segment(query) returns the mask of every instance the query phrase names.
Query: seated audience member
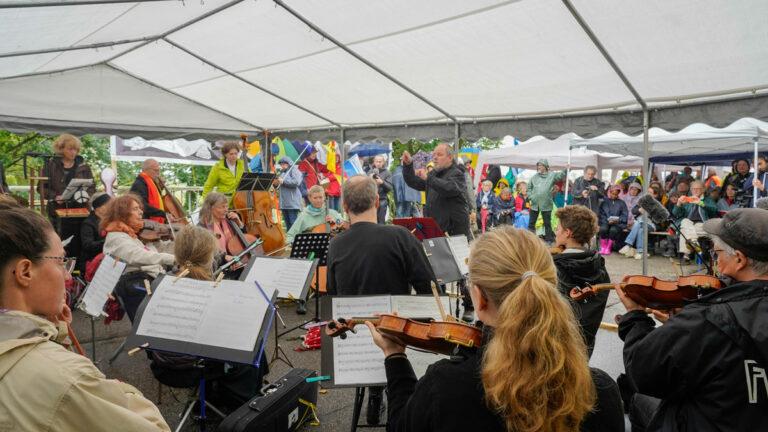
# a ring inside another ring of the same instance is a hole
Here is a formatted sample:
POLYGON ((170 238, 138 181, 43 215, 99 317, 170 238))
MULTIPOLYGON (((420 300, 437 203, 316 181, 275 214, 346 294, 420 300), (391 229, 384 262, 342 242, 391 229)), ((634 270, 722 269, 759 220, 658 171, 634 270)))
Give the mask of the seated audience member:
MULTIPOLYGON (((756 195, 758 199, 768 196, 768 189, 766 189, 766 185, 768 182, 768 155, 760 155, 758 158, 757 174, 751 173, 744 183, 744 187, 748 192, 750 194, 754 195, 754 188, 758 190, 756 195)), ((753 204, 751 201, 750 206, 753 204)))
MULTIPOLYGON (((263 378, 268 372, 268 361, 263 353, 259 368, 250 365, 229 363, 210 359, 205 362, 206 390, 206 397, 219 408, 225 407, 233 410, 258 394, 263 384, 263 378)), ((174 253, 176 261, 180 263, 179 272, 187 271, 187 278, 213 281, 214 258, 217 251, 216 239, 212 232, 201 227, 187 226, 177 234, 174 244, 174 253)), ((176 387, 194 387, 199 382, 202 371, 196 364, 200 358, 194 356, 154 351, 150 351, 150 367, 154 376, 162 383, 176 387)))
POLYGON ((120 299, 127 314, 132 322, 139 305, 146 295, 145 280, 151 282, 164 270, 164 266, 172 266, 175 261, 174 257, 171 253, 173 246, 172 242, 163 241, 143 243, 138 237, 138 233, 144 228, 143 211, 141 198, 134 194, 130 193, 111 200, 107 205, 104 216, 101 221, 100 228, 107 233, 103 249, 104 253, 125 261, 127 265, 124 272, 115 288, 115 292, 120 299))
POLYGON ((621 197, 621 198, 625 203, 629 212, 627 222, 627 226, 630 227, 634 224, 635 220, 634 215, 630 210, 634 209, 642 194, 642 187, 640 183, 636 182, 632 182, 628 187, 628 193, 621 197))
POLYGON ((507 224, 513 224, 515 215, 515 201, 512 196, 511 188, 504 188, 496 201, 496 209, 497 215, 496 223, 500 225, 507 224))
MULTIPOLYGON (((228 220, 232 221, 236 227, 242 230, 244 226, 238 213, 234 211, 230 211, 228 205, 229 199, 226 195, 216 192, 210 192, 204 199, 200 212, 200 217, 198 225, 212 232, 217 240, 217 252, 215 258, 217 267, 225 264, 235 258, 227 253, 227 244, 232 238, 236 238, 237 234, 233 229, 228 220)), ((242 267, 239 269, 232 269, 238 264, 236 263, 230 267, 231 271, 228 274, 228 278, 237 279, 242 272, 242 267)))
POLYGON ((707 191, 705 194, 715 203, 719 202, 719 201, 722 196, 722 191, 720 187, 715 187, 710 189, 706 189, 706 185, 705 188, 707 191))
POLYGON ((677 219, 680 226, 681 233, 679 243, 679 252, 684 254, 684 258, 690 259, 686 239, 696 244, 699 236, 704 235, 703 228, 703 223, 709 219, 718 217, 717 208, 716 204, 709 198, 704 195, 704 184, 700 181, 694 181, 691 186, 691 195, 686 197, 681 197, 678 201, 673 211, 672 216, 677 219))
POLYGON ((530 208, 530 200, 529 196, 527 192, 527 183, 523 181, 519 181, 516 185, 515 204, 515 212, 528 211, 530 208))
POLYGON ((476 197, 476 209, 477 225, 481 230, 481 232, 485 232, 487 227, 492 226, 495 218, 496 196, 492 190, 492 183, 488 180, 482 181, 482 188, 476 197))
POLYGON ((725 194, 717 202, 717 206, 718 210, 721 215, 728 211, 736 209, 740 207, 737 201, 737 187, 733 184, 728 184, 725 189, 725 194))
POLYGON ((654 181, 649 184, 649 187, 656 188, 659 194, 659 198, 656 200, 659 201, 664 207, 667 204, 669 197, 667 193, 664 188, 662 183, 658 181, 654 181))
POLYGON ((166 431, 170 430, 157 408, 134 387, 116 380, 107 379, 87 357, 71 352, 61 345, 67 337, 67 325, 72 321, 72 313, 65 302, 65 281, 70 278, 68 264, 62 242, 49 222, 28 208, 9 208, 0 209, 0 270, 2 277, 0 285, 0 400, 2 429, 10 431, 166 431))
POLYGON ((379 333, 371 323, 367 322, 374 341, 384 352, 389 404, 387 429, 391 431, 482 431, 486 432, 531 430, 550 431, 604 430, 624 431, 623 414, 616 384, 602 371, 589 368, 585 346, 572 310, 556 289, 556 272, 548 247, 532 233, 510 227, 500 227, 480 236, 473 244, 468 265, 472 276, 470 291, 479 318, 484 324, 482 347, 476 348, 460 347, 455 356, 431 365, 421 379, 417 380, 403 346, 379 333))
POLYGON ((618 197, 621 189, 619 185, 613 185, 609 189, 607 198, 600 204, 599 220, 600 255, 610 255, 614 244, 620 240, 623 234, 623 230, 627 228, 628 210, 625 202, 618 197))
POLYGON ((322 186, 315 185, 309 188, 308 195, 309 204, 300 212, 298 217, 286 234, 286 239, 287 243, 292 243, 295 236, 308 231, 317 226, 326 223, 340 223, 343 219, 341 215, 336 210, 327 208, 326 203, 326 196, 322 186))
POLYGON ((96 194, 93 198, 91 204, 92 210, 89 215, 82 223, 80 239, 81 241, 81 256, 79 262, 82 267, 81 272, 85 269, 86 264, 98 255, 102 253, 105 237, 104 233, 99 227, 101 218, 103 217, 106 211, 106 204, 112 199, 107 193, 102 194, 96 194))
POLYGON ((674 210, 676 207, 679 199, 681 195, 677 192, 673 192, 668 195, 668 200, 666 204, 665 203, 665 208, 669 211, 670 215, 672 215, 674 210))
POLYGON ((723 187, 727 187, 730 183, 735 186, 738 193, 744 192, 748 188, 752 186, 751 184, 747 184, 746 181, 750 174, 751 165, 749 160, 741 158, 734 161, 732 165, 733 171, 727 175, 723 182, 723 187))
POLYGON ((376 212, 378 197, 376 185, 368 176, 352 176, 344 185, 344 207, 350 218, 350 228, 339 234, 330 242, 327 260, 327 285, 328 295, 366 295, 383 294, 404 295, 411 294, 411 287, 418 293, 431 293, 430 282, 433 278, 430 266, 420 242, 404 227, 393 225, 377 225, 376 212))
POLYGON ((688 180, 684 180, 679 182, 674 190, 679 193, 680 196, 686 196, 690 195, 690 188, 691 184, 688 180))
POLYGON ((557 269, 557 287, 563 296, 568 299, 579 322, 590 358, 594 347, 595 337, 602 319, 608 296, 608 291, 602 291, 593 297, 581 302, 570 301, 569 293, 572 288, 610 282, 603 257, 596 251, 589 249, 589 243, 598 231, 597 217, 587 206, 573 205, 556 210, 556 215, 559 221, 556 233, 555 245, 561 248, 562 252, 553 256, 554 262, 557 269))
POLYGON ((687 304, 673 315, 654 314, 666 322, 659 328, 643 307, 632 300, 617 286, 617 292, 628 312, 622 316, 619 325, 619 335, 625 343, 623 356, 627 374, 637 389, 630 406, 630 419, 634 430, 673 431, 749 431, 768 430, 768 397, 764 372, 768 364, 768 334, 765 330, 768 313, 768 212, 757 209, 737 209, 729 212, 721 219, 707 220, 703 229, 713 240, 717 267, 720 274, 731 279, 733 283, 687 304))
MULTIPOLYGON (((624 241, 625 245, 619 250, 619 253, 629 258, 642 259, 644 251, 644 244, 643 225, 647 222, 649 232, 656 230, 656 225, 649 219, 646 211, 637 204, 630 211, 635 217, 636 223, 632 225, 629 233, 624 241)), ((654 199, 658 201, 659 193, 657 187, 650 187, 649 192, 654 199)))

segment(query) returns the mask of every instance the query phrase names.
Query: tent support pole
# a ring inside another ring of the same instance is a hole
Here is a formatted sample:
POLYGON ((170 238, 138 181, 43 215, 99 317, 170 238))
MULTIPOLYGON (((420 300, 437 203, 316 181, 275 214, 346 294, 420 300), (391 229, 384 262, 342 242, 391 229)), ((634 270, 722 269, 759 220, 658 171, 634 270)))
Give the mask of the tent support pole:
MULTIPOLYGON (((643 187, 646 194, 649 193, 650 178, 649 147, 649 135, 650 117, 647 109, 643 111, 643 187)), ((648 230, 649 224, 648 217, 646 214, 644 217, 643 229, 642 233, 643 239, 642 266, 642 274, 647 276, 648 265, 647 261, 649 248, 648 239, 648 230)))
MULTIPOLYGON (((759 171, 758 166, 758 137, 753 138, 754 148, 754 179, 757 179, 759 171)), ((753 184, 753 207, 757 207, 758 191, 757 186, 753 184)))
MULTIPOLYGON (((339 143, 341 147, 341 173, 340 171, 341 178, 341 182, 342 190, 345 183, 345 172, 344 168, 347 157, 346 134, 345 129, 341 127, 340 132, 340 141, 339 143)), ((340 197, 340 207, 343 212, 344 204, 344 194, 342 193, 340 197)))
POLYGON ((567 205, 569 190, 569 176, 571 167, 572 149, 569 145, 568 158, 568 160, 566 168, 566 174, 564 182, 564 205, 567 205))
POLYGON ((271 166, 270 161, 272 158, 271 144, 270 135, 270 131, 264 129, 264 145, 262 153, 263 153, 262 162, 262 166, 263 172, 267 173, 271 172, 271 166))
POLYGON ((454 131, 454 151, 455 151, 457 155, 460 149, 460 142, 459 144, 460 136, 460 125, 457 121, 455 124, 454 131))

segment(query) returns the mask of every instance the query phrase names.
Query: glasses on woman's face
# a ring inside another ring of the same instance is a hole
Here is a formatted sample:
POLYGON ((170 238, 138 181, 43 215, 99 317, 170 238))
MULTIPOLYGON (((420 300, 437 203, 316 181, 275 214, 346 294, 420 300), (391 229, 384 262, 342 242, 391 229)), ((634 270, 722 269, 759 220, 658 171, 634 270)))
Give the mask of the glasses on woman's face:
POLYGON ((72 257, 60 256, 42 256, 38 259, 49 259, 58 261, 60 265, 66 274, 70 274, 74 269, 76 262, 76 258, 72 257))

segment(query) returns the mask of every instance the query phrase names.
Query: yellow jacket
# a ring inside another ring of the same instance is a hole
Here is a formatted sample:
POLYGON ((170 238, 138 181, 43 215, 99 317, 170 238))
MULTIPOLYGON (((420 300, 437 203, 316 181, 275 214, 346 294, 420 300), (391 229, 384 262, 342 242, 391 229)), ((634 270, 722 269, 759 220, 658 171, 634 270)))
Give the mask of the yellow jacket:
POLYGON ((215 188, 217 192, 224 194, 231 198, 234 194, 242 176, 245 171, 245 166, 242 159, 237 159, 236 172, 234 176, 231 170, 226 166, 226 162, 223 157, 213 166, 203 187, 203 198, 215 188))
POLYGON ((0 430, 45 432, 50 431, 72 432, 79 431, 170 431, 169 427, 156 407, 133 386, 114 380, 107 379, 86 357, 70 352, 56 342, 60 332, 55 325, 43 318, 19 311, 0 312, 0 430))

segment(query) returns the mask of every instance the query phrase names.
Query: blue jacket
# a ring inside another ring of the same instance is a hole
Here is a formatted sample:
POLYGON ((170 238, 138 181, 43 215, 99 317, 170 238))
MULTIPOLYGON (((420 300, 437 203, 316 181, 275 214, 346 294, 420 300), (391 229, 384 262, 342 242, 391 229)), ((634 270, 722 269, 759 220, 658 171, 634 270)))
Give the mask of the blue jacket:
POLYGON ((618 198, 614 200, 610 199, 606 199, 600 204, 599 219, 599 225, 608 225, 608 218, 612 216, 618 216, 619 218, 618 226, 623 229, 627 228, 628 214, 627 204, 622 200, 618 198))
MULTIPOLYGON (((757 179, 761 181, 765 187, 764 191, 757 190, 757 199, 762 198, 768 196, 768 186, 766 186, 768 183, 768 172, 758 172, 757 179)), ((753 171, 746 179, 743 184, 748 194, 751 194, 754 189, 752 183, 755 178, 755 174, 753 171)), ((751 200, 750 207, 751 207, 753 202, 751 200)))
POLYGON ((280 187, 280 210, 298 209, 302 209, 303 200, 300 187, 303 182, 303 175, 296 165, 293 165, 286 173, 282 174, 283 182, 280 187))
MULTIPOLYGON (((487 209, 492 213, 496 213, 497 203, 497 198, 492 190, 488 192, 487 205, 487 209)), ((477 211, 480 211, 482 204, 482 200, 484 195, 484 191, 480 191, 475 198, 476 208, 477 211)))
POLYGON ((421 193, 418 191, 408 186, 405 182, 402 172, 402 166, 398 166, 392 176, 391 182, 393 183, 395 200, 397 203, 406 202, 410 202, 421 203, 421 193))

